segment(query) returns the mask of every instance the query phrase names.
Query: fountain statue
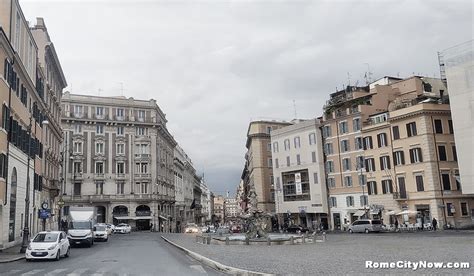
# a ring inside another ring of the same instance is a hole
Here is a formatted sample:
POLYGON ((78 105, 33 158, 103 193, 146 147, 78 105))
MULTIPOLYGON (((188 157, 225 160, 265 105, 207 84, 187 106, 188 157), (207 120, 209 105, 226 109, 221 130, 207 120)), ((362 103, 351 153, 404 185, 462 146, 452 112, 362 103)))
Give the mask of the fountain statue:
POLYGON ((258 201, 257 200, 257 196, 253 185, 251 185, 248 197, 250 205, 246 214, 240 217, 246 222, 248 229, 245 235, 247 239, 266 238, 268 237, 268 233, 266 231, 267 222, 271 215, 262 211, 257 208, 258 201))

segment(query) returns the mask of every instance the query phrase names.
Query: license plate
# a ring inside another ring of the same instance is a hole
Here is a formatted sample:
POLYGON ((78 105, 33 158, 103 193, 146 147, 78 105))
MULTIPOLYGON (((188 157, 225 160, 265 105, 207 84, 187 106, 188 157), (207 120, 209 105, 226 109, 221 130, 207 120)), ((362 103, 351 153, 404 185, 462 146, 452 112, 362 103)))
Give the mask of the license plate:
POLYGON ((76 244, 80 244, 82 242, 75 242, 76 244))

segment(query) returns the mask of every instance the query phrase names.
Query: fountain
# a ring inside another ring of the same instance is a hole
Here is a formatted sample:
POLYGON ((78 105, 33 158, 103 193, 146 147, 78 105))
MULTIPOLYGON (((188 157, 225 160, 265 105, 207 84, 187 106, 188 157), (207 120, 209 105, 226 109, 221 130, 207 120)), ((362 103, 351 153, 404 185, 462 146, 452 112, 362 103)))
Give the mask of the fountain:
POLYGON ((247 214, 240 216, 246 222, 248 229, 245 235, 246 239, 264 239, 268 238, 268 233, 266 232, 267 222, 271 215, 262 211, 257 208, 258 200, 257 202, 257 197, 253 184, 250 189, 248 199, 249 197, 250 206, 248 210, 247 214))

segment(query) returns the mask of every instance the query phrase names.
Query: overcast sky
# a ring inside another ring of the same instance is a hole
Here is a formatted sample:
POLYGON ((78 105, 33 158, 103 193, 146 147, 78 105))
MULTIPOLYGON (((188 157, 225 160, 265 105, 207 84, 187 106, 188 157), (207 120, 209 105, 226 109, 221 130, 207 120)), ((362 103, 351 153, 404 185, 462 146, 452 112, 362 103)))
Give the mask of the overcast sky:
POLYGON ((169 129, 183 149, 188 153, 198 171, 205 174, 205 179, 212 190, 218 193, 235 192, 244 164, 246 133, 249 122, 259 118, 290 120, 294 118, 294 99, 298 118, 310 118, 322 115, 322 107, 329 94, 349 83, 365 84, 364 75, 370 65, 373 79, 387 75, 406 77, 416 74, 439 77, 437 52, 471 39, 473 7, 471 1, 437 1, 199 1, 85 1, 19 0, 28 21, 35 22, 35 17, 43 17, 56 49, 69 85, 67 89, 73 93, 107 96, 121 95, 120 82, 124 85, 123 95, 140 99, 155 98, 167 117, 169 129))

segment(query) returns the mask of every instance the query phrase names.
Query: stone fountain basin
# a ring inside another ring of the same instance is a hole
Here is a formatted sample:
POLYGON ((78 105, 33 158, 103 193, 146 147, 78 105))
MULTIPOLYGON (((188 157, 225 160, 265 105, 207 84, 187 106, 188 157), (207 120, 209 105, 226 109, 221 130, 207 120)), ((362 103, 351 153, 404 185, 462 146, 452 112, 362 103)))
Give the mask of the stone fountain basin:
MULTIPOLYGON (((293 237, 294 243, 302 243, 303 235, 293 234, 269 234, 270 242, 271 240, 271 245, 276 245, 291 244, 291 237, 293 237)), ((246 239, 244 234, 232 234, 234 235, 220 236, 212 236, 212 244, 221 244, 225 245, 227 237, 229 240, 229 245, 245 245, 245 239, 246 239)), ((267 238, 255 238, 249 240, 250 245, 268 245, 268 241, 267 238)))

